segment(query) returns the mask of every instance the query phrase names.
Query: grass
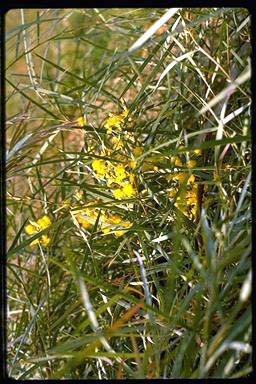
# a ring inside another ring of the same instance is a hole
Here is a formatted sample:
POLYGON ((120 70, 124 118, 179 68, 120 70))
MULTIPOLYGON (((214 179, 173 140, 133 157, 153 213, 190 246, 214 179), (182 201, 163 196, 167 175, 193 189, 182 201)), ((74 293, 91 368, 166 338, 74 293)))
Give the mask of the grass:
POLYGON ((11 10, 6 17, 6 61, 7 213, 7 356, 7 375, 16 379, 226 378, 249 377, 252 371, 251 270, 251 210, 250 63, 250 15, 246 9, 236 8, 123 9, 87 9, 11 10), (150 28, 158 21, 157 29, 150 28))

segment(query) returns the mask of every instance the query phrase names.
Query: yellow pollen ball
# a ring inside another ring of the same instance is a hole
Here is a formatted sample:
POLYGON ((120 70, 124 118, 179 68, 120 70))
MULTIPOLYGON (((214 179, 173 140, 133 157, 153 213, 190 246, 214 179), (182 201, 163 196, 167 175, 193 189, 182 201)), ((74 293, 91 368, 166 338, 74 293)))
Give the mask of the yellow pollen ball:
POLYGON ((175 165, 181 167, 182 165, 182 163, 180 159, 178 158, 176 158, 175 163, 175 165))
POLYGON ((196 149, 192 151, 194 152, 193 153, 199 156, 202 155, 202 150, 200 149, 196 149))
POLYGON ((191 175, 188 180, 189 185, 190 184, 193 184, 195 180, 195 176, 193 175, 191 175))
POLYGON ((44 216, 40 219, 37 222, 37 223, 40 228, 40 229, 44 229, 48 227, 50 224, 51 226, 51 221, 48 216, 44 215, 46 216, 44 216))
POLYGON ((113 196, 117 199, 122 199, 124 197, 124 193, 123 192, 121 189, 116 189, 112 191, 113 196))
POLYGON ((29 225, 25 226, 25 232, 29 235, 31 235, 37 233, 37 231, 35 227, 31 224, 27 224, 29 225))
POLYGON ((81 127, 83 127, 85 124, 85 120, 83 116, 81 117, 79 117, 76 121, 77 125, 81 127))
POLYGON ((86 219, 80 216, 81 217, 77 217, 77 220, 79 224, 81 224, 84 229, 86 229, 90 227, 91 225, 91 223, 86 219))
POLYGON ((134 182, 134 175, 133 174, 129 174, 129 180, 132 185, 134 182))
POLYGON ((130 184, 125 184, 123 187, 123 193, 128 197, 130 197, 134 195, 135 193, 135 191, 132 185, 130 184))
POLYGON ((50 240, 48 236, 46 235, 42 235, 41 242, 42 240, 42 245, 45 246, 47 246, 49 244, 50 240))
POLYGON ((122 236, 124 233, 124 231, 115 231, 114 234, 118 237, 122 236))
POLYGON ((135 169, 137 164, 136 165, 136 161, 130 160, 129 163, 129 167, 133 169, 135 169))
POLYGON ((37 239, 33 241, 30 245, 33 246, 39 243, 39 239, 37 239))

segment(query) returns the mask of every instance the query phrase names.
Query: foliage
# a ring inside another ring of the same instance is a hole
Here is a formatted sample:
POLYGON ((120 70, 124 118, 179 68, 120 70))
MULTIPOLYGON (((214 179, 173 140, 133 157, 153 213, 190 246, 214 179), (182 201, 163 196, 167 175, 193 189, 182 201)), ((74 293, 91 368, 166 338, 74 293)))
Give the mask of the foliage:
POLYGON ((251 224, 250 53, 250 16, 244 8, 116 9, 94 9, 11 10, 7 15, 6 54, 7 126, 7 297, 8 375, 18 380, 29 379, 224 378, 248 377, 252 369, 251 358, 251 224))

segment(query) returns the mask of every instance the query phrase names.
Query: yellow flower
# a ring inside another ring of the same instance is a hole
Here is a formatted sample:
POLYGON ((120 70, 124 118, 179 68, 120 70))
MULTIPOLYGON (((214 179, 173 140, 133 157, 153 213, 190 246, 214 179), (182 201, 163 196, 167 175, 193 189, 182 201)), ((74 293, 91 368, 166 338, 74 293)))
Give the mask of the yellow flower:
POLYGON ((42 230, 46 228, 50 225, 51 225, 51 221, 48 216, 46 216, 46 215, 41 218, 42 219, 37 220, 37 223, 40 229, 42 230))
POLYGON ((193 150, 193 153, 196 155, 201 156, 202 154, 202 150, 200 149, 197 149, 193 150))
POLYGON ((78 223, 81 224, 84 229, 88 229, 92 224, 85 218, 81 216, 79 216, 76 218, 78 223))
POLYGON ((177 157, 175 160, 175 165, 181 167, 182 165, 182 164, 181 160, 177 157))
POLYGON ((176 195, 177 191, 173 189, 169 192, 169 197, 172 198, 176 195))
POLYGON ((126 118, 129 112, 129 111, 130 110, 126 109, 120 114, 125 118, 126 118))
POLYGON ((76 121, 77 125, 81 127, 83 127, 85 125, 86 121, 84 117, 83 116, 79 117, 76 121))
POLYGON ((131 197, 131 196, 135 195, 136 192, 135 191, 132 185, 130 184, 125 184, 123 187, 123 192, 127 197, 131 197))
POLYGON ((117 183, 119 183, 124 179, 125 179, 127 175, 126 176, 126 172, 124 166, 122 164, 118 164, 115 168, 115 174, 117 179, 118 179, 117 183))
POLYGON ((181 182, 185 182, 184 181, 188 175, 187 173, 176 173, 173 177, 174 180, 177 180, 181 182))
POLYGON ((193 175, 191 175, 188 180, 188 182, 187 180, 188 184, 193 184, 195 180, 195 176, 193 175))
POLYGON ((130 223, 124 223, 121 225, 125 228, 129 228, 134 224, 130 223))
POLYGON ((130 160, 129 163, 128 162, 130 168, 135 169, 137 164, 136 161, 132 160, 130 160))
POLYGON ((194 160, 191 160, 187 161, 187 167, 190 168, 194 168, 196 165, 198 163, 194 160))
POLYGON ((90 217, 94 219, 97 218, 98 214, 97 215, 97 211, 95 211, 95 208, 89 208, 85 210, 86 214, 90 217))
POLYGON ((124 231, 115 231, 114 234, 118 237, 122 236, 124 233, 124 231))
POLYGON ((100 156, 109 156, 111 154, 112 150, 113 149, 107 148, 104 146, 102 151, 100 152, 100 156))
POLYGON ((191 191, 187 192, 186 197, 188 206, 189 205, 196 205, 197 201, 197 191, 198 190, 194 189, 191 191))
MULTIPOLYGON (((120 114, 109 113, 109 117, 108 118, 104 124, 104 127, 107 128, 107 133, 110 134, 112 133, 112 128, 117 128, 120 130, 122 124, 129 112, 130 111, 126 109, 120 114)), ((129 120, 131 120, 130 118, 129 120)))
POLYGON ((107 171, 106 167, 104 163, 104 161, 96 159, 92 161, 92 167, 99 177, 100 176, 104 176, 107 171))
POLYGON ((120 129, 121 128, 121 124, 125 118, 121 115, 110 113, 109 116, 104 125, 105 128, 107 128, 107 133, 110 134, 112 133, 112 128, 115 127, 120 129))
POLYGON ((118 184, 120 184, 118 185, 122 184, 122 182, 126 176, 122 177, 124 176, 119 176, 117 177, 113 180, 113 181, 118 184))
POLYGON ((131 174, 130 172, 129 176, 129 180, 132 185, 134 182, 134 174, 131 174))
POLYGON ((103 162, 100 160, 96 159, 92 161, 92 168, 96 171, 100 170, 101 168, 105 167, 103 162))
POLYGON ((33 246, 37 244, 39 244, 39 239, 34 240, 30 245, 33 246))
POLYGON ((42 245, 45 246, 47 246, 49 244, 50 240, 48 236, 46 235, 42 235, 41 242, 42 240, 42 245))
MULTIPOLYGON (((37 222, 31 224, 31 223, 26 226, 25 227, 25 232, 29 235, 33 235, 40 232, 42 230, 46 228, 50 225, 51 225, 51 221, 49 217, 45 215, 41 218, 37 220, 37 222)), ((43 246, 47 246, 50 241, 50 240, 47 235, 42 235, 41 237, 35 240, 31 243, 31 246, 38 244, 39 242, 42 243, 43 246)))
POLYGON ((124 145, 123 141, 119 138, 114 136, 111 141, 112 141, 113 147, 116 150, 121 149, 124 145))
POLYGON ((122 220, 122 218, 120 216, 116 215, 111 215, 108 220, 108 223, 111 224, 119 224, 122 220))
POLYGON ((107 227, 103 228, 102 229, 103 233, 109 233, 111 229, 110 228, 108 225, 107 227))
POLYGON ((184 215, 193 220, 194 220, 196 216, 196 212, 197 206, 196 208, 197 202, 197 185, 194 185, 191 191, 183 192, 181 196, 178 196, 175 203, 174 202, 175 207, 181 211, 184 215))
POLYGON ((36 228, 36 227, 31 224, 29 224, 25 226, 25 232, 29 235, 36 234, 38 232, 36 228))
POLYGON ((122 199, 124 196, 124 194, 122 190, 120 189, 116 189, 112 191, 112 193, 114 197, 114 198, 118 199, 122 199))

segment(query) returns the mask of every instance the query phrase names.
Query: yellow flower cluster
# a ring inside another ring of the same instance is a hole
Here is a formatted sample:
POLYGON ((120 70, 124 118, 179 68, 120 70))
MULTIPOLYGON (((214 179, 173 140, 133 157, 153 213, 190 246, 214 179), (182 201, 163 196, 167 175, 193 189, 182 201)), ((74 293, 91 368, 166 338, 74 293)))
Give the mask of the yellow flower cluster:
MULTIPOLYGON (((178 186, 169 192, 169 196, 172 200, 177 193, 179 188, 183 187, 185 189, 181 193, 177 198, 174 204, 176 208, 177 208, 186 216, 193 220, 196 216, 197 202, 197 184, 194 184, 195 180, 195 176, 186 172, 176 172, 167 176, 167 180, 173 180, 178 182, 178 186)), ((183 164, 181 160, 178 156, 171 156, 171 163, 176 166, 179 167, 185 166, 190 169, 194 168, 197 164, 196 160, 190 160, 183 164)), ((198 156, 202 154, 200 150, 194 150, 193 153, 198 156)), ((183 146, 178 148, 181 149, 185 147, 183 146)))
MULTIPOLYGON (((85 229, 92 228, 97 218, 100 209, 101 209, 101 213, 98 224, 103 233, 109 233, 112 229, 115 236, 119 236, 123 235, 124 231, 122 229, 131 227, 131 223, 127 221, 123 221, 122 217, 116 214, 112 214, 101 208, 93 207, 86 207, 84 208, 79 208, 72 211, 73 214, 78 223, 85 229)), ((89 202, 91 206, 92 205, 98 204, 102 201, 98 200, 93 200, 89 202)))
POLYGON ((111 140, 112 146, 113 144, 113 149, 115 150, 119 150, 123 148, 124 146, 124 144, 120 137, 113 136, 111 140))
POLYGON ((126 109, 120 114, 109 113, 109 117, 108 118, 104 124, 104 127, 107 128, 107 132, 108 134, 112 134, 112 132, 113 128, 117 128, 120 132, 123 123, 129 112, 129 111, 130 110, 126 109))
MULTIPOLYGON (((101 159, 96 159, 92 161, 92 169, 96 172, 96 177, 105 181, 110 189, 114 198, 119 200, 127 198, 131 198, 136 195, 136 191, 134 187, 134 175, 132 170, 136 168, 138 164, 136 159, 143 154, 144 150, 143 148, 138 146, 130 149, 132 153, 132 158, 127 161, 127 156, 125 156, 119 152, 115 157, 116 160, 122 161, 123 162, 117 165, 110 161, 101 159)), ((119 134, 123 123, 130 110, 126 109, 120 114, 110 113, 109 116, 104 125, 108 134, 112 134, 112 129, 116 127, 118 131, 116 136, 111 137, 111 142, 113 150, 116 151, 124 150, 125 146, 119 134)), ((143 159, 141 168, 142 172, 149 171, 157 171, 158 167, 154 164, 163 158, 164 156, 153 153, 145 159, 143 159)), ((110 154, 112 150, 105 148, 103 152, 101 152, 101 156, 105 156, 110 154)), ((130 139, 134 141, 133 135, 130 139)), ((130 145, 128 142, 127 144, 128 148, 130 145)))
POLYGON ((107 161, 99 159, 92 160, 92 167, 95 172, 97 177, 106 181, 108 186, 111 190, 113 195, 116 199, 129 198, 135 195, 136 192, 133 186, 134 179, 134 175, 125 169, 127 165, 121 164, 114 164, 110 161, 107 161), (112 185, 118 185, 118 187, 114 186, 112 185))
POLYGON ((195 179, 195 176, 193 175, 189 176, 189 174, 185 172, 176 172, 172 174, 170 174, 165 178, 169 181, 172 180, 177 181, 183 183, 187 180, 187 183, 190 184, 194 183, 195 179))
MULTIPOLYGON (((185 156, 172 156, 171 158, 158 152, 151 153, 142 160, 138 162, 138 158, 144 153, 144 147, 135 145, 135 135, 122 132, 125 120, 129 113, 128 109, 124 107, 124 111, 118 114, 114 113, 110 113, 104 123, 108 135, 112 135, 108 139, 111 144, 111 149, 105 147, 104 144, 99 158, 93 160, 91 166, 97 178, 104 181, 115 199, 120 200, 133 197, 137 194, 134 184, 134 170, 139 164, 141 172, 157 172, 159 169, 159 163, 169 161, 177 167, 186 167, 186 170, 176 170, 165 178, 169 181, 172 180, 175 185, 169 193, 169 198, 173 198, 181 187, 182 191, 177 198, 174 205, 185 214, 189 218, 194 219, 196 215, 197 197, 197 186, 195 183, 195 177, 192 173, 192 169, 196 167, 197 162, 193 157, 202 155, 201 149, 197 149, 190 151, 192 158, 186 162, 181 160, 185 156), (123 134, 130 139, 124 144, 121 135, 123 134), (130 157, 124 152, 129 148, 130 157), (105 159, 104 157, 112 157, 114 161, 105 159)), ((73 211, 78 223, 85 229, 90 228, 95 222, 97 215, 97 209, 84 208, 73 211)), ((101 210, 101 213, 99 225, 104 233, 108 233, 113 225, 121 225, 123 219, 116 215, 112 215, 101 210)), ((85 122, 82 116, 77 121, 78 126, 83 126, 85 122)), ((179 147, 180 152, 185 152, 186 150, 184 146, 179 147)), ((122 234, 122 231, 113 231, 117 237, 119 232, 122 234)), ((123 226, 130 226, 130 223, 123 224, 123 226)))
POLYGON ((191 191, 184 191, 181 195, 177 197, 175 204, 174 204, 176 208, 178 208, 183 214, 191 219, 195 219, 196 215, 197 203, 197 184, 194 184, 191 191))
POLYGON ((117 199, 129 198, 133 197, 136 193, 134 188, 133 188, 132 184, 128 183, 129 184, 120 184, 120 188, 114 189, 112 192, 113 196, 117 199))
MULTIPOLYGON (((25 232, 29 235, 34 235, 38 233, 42 230, 46 228, 50 225, 51 225, 51 221, 49 217, 45 215, 46 216, 44 216, 35 222, 30 221, 30 224, 26 225, 25 228, 25 232)), ((35 240, 31 243, 32 246, 40 243, 41 244, 44 246, 46 246, 49 244, 50 240, 48 236, 46 235, 42 235, 41 237, 35 240)))
MULTIPOLYGON (((196 149, 194 150, 190 150, 190 152, 192 155, 201 156, 202 154, 202 150, 200 149, 196 149)), ((179 148, 179 150, 183 151, 185 148, 185 146, 184 145, 180 145, 179 148)))
POLYGON ((100 178, 104 177, 107 172, 106 162, 103 160, 96 159, 92 161, 92 167, 95 172, 97 177, 100 178))

